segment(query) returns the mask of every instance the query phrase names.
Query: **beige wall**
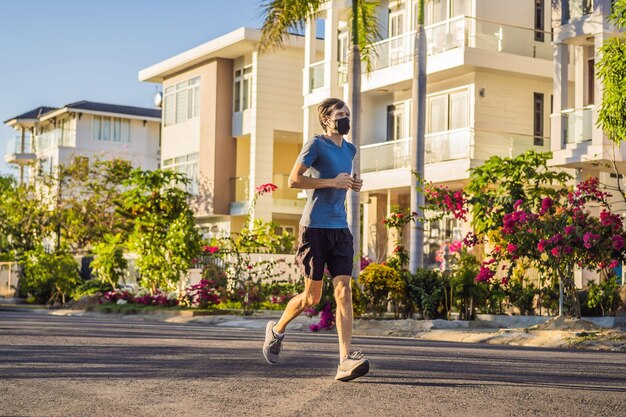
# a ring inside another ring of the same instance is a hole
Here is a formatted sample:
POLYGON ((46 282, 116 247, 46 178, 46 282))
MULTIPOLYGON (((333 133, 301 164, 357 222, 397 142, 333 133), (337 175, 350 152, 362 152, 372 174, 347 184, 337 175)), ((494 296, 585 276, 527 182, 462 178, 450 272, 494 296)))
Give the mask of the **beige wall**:
POLYGON ((236 138, 236 172, 235 176, 239 177, 248 176, 250 173, 250 136, 244 136, 236 138))
POLYGON ((182 73, 169 78, 163 82, 164 88, 172 84, 195 77, 200 75, 200 117, 163 129, 163 159, 168 158, 175 154, 184 155, 190 153, 199 152, 199 194, 195 204, 197 215, 226 215, 230 213, 230 178, 235 176, 236 146, 231 134, 233 69, 233 60, 219 58, 210 60, 182 73))
POLYGON ((523 135, 533 135, 533 92, 544 93, 544 137, 550 137, 550 99, 552 92, 552 80, 481 71, 475 74, 475 128, 500 132, 513 133, 523 135), (480 91, 484 87, 485 97, 480 97, 480 91))

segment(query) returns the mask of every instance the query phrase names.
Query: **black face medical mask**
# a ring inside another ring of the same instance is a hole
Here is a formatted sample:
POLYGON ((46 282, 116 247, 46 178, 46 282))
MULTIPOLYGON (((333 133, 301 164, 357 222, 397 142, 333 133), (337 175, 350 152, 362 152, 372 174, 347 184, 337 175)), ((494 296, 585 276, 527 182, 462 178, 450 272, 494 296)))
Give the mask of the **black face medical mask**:
POLYGON ((350 119, 346 117, 344 118, 338 119, 334 121, 334 128, 339 134, 344 135, 348 134, 350 130, 350 119))

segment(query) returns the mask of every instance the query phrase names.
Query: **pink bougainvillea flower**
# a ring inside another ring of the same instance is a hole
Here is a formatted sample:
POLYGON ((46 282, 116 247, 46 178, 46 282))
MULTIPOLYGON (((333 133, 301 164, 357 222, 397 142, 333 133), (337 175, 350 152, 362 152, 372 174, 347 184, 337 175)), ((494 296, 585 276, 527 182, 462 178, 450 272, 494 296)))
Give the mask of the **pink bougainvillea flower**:
POLYGON ((540 214, 544 214, 544 213, 548 212, 553 205, 553 201, 551 198, 547 197, 541 200, 541 207, 540 214))
POLYGON ((612 260, 609 266, 609 268, 614 269, 612 268, 616 268, 619 264, 619 261, 615 260, 612 260))
POLYGON ((514 211, 515 209, 516 211, 523 202, 523 200, 521 199, 519 199, 514 203, 513 207, 514 211))
POLYGON ((256 188, 256 194, 261 195, 275 191, 278 187, 274 184, 270 183, 266 183, 261 185, 256 188))
POLYGON ((511 243, 507 245, 507 251, 509 254, 513 254, 517 251, 518 247, 517 245, 511 243))
POLYGON ((459 240, 460 241, 455 241, 451 243, 449 247, 450 251, 450 252, 457 253, 461 251, 463 244, 463 242, 459 240))
POLYGON ((624 247, 624 240, 622 236, 620 235, 614 235, 612 238, 613 248, 618 251, 621 251, 624 247))

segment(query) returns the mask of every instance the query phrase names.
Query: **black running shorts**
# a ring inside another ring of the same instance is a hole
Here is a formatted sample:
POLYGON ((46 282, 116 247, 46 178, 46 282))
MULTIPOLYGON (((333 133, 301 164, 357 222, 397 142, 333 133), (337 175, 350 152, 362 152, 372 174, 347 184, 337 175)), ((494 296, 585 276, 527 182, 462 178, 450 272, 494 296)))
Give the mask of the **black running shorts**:
POLYGON ((300 225, 299 234, 299 242, 296 254, 296 261, 305 277, 317 281, 323 280, 325 267, 326 265, 332 278, 341 275, 351 276, 354 260, 353 237, 349 229, 345 228, 334 229, 332 228, 313 228, 300 225))

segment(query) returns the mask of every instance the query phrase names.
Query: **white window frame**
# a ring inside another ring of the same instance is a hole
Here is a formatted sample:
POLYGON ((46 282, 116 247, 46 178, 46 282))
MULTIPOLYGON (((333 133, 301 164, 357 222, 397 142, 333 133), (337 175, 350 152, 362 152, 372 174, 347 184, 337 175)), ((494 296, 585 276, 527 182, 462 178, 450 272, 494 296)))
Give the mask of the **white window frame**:
POLYGON ((167 169, 184 174, 191 180, 186 189, 190 193, 193 195, 198 195, 199 161, 199 152, 170 158, 163 160, 162 169, 167 169))
POLYGON ((251 64, 237 69, 234 71, 233 90, 233 112, 236 113, 242 112, 252 107, 252 87, 253 69, 251 64))
POLYGON ((95 115, 92 118, 92 140, 99 142, 123 143, 127 144, 131 143, 131 119, 126 118, 107 116, 95 115), (116 135, 116 124, 118 124, 118 130, 116 135), (104 130, 106 125, 109 130, 104 130))
POLYGON ((444 132, 452 130, 467 128, 471 126, 470 91, 469 87, 465 87, 461 88, 434 93, 427 96, 427 111, 426 118, 427 124, 426 129, 426 134, 431 134, 444 132), (452 98, 465 93, 467 102, 466 108, 467 120, 467 126, 456 127, 455 129, 451 129, 452 123, 451 116, 452 118, 452 98), (431 115, 432 101, 438 99, 445 99, 446 101, 446 114, 445 112, 446 125, 445 129, 441 130, 433 131, 431 115))
POLYGON ((191 78, 181 81, 166 87, 164 92, 163 113, 163 125, 166 127, 181 123, 199 116, 200 108, 200 76, 196 76, 191 78))

